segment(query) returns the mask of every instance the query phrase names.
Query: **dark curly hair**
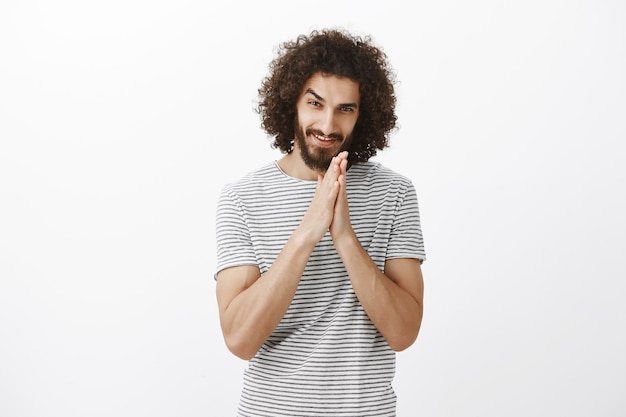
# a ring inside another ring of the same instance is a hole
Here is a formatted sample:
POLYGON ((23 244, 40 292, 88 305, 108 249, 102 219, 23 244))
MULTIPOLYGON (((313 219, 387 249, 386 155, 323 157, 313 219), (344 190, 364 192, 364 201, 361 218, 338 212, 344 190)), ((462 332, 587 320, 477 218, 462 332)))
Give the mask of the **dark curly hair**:
POLYGON ((269 65, 270 73, 263 81, 258 91, 259 99, 257 110, 262 120, 261 126, 271 136, 275 136, 272 146, 279 149, 283 153, 291 153, 296 126, 296 104, 305 83, 311 76, 318 72, 352 79, 359 84, 360 98, 359 116, 353 132, 353 138, 348 161, 351 163, 367 161, 379 151, 388 146, 389 133, 396 128, 397 117, 395 113, 396 97, 394 91, 395 76, 388 62, 386 54, 379 48, 373 45, 370 37, 357 37, 337 29, 327 29, 319 31, 315 30, 309 36, 301 35, 294 41, 288 41, 279 45, 276 58, 269 65))

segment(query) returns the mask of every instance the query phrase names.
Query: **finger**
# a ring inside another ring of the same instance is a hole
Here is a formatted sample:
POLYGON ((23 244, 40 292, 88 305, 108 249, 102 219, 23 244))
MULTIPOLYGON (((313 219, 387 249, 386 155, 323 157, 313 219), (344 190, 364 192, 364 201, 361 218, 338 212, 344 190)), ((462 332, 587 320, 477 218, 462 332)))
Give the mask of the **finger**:
POLYGON ((338 178, 331 181, 329 175, 318 174, 317 182, 316 187, 316 194, 323 190, 328 193, 329 197, 335 199, 339 191, 340 187, 338 180, 338 178))
POLYGON ((321 187, 324 179, 324 175, 320 174, 318 174, 317 179, 316 190, 319 190, 321 187))
MULTIPOLYGON (((348 161, 347 158, 346 159, 342 159, 339 164, 340 169, 340 173, 344 175, 346 174, 347 170, 348 161)), ((347 156, 347 151, 346 154, 347 156)))
POLYGON ((339 176, 337 182, 339 184, 340 188, 341 194, 345 194, 345 174, 344 176, 343 174, 339 176))
POLYGON ((331 161, 324 177, 327 179, 328 183, 332 183, 335 182, 340 172, 339 160, 337 157, 333 157, 331 161))
POLYGON ((349 152, 345 150, 343 151, 341 151, 337 156, 337 158, 348 160, 347 159, 349 155, 349 152))

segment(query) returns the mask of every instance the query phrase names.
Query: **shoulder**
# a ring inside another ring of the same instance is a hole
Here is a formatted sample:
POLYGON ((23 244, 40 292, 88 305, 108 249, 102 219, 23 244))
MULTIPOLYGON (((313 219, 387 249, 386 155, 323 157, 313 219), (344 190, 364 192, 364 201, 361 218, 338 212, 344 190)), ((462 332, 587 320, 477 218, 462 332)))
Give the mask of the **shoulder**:
POLYGON ((388 187, 393 185, 403 187, 412 187, 412 181, 406 176, 388 167, 377 161, 369 161, 367 162, 354 164, 349 170, 347 180, 353 182, 354 184, 373 185, 375 184, 388 187))
POLYGON ((257 189, 264 184, 266 184, 276 178, 278 171, 277 171, 275 162, 268 162, 266 164, 256 168, 237 179, 224 185, 222 189, 222 193, 246 193, 257 189))

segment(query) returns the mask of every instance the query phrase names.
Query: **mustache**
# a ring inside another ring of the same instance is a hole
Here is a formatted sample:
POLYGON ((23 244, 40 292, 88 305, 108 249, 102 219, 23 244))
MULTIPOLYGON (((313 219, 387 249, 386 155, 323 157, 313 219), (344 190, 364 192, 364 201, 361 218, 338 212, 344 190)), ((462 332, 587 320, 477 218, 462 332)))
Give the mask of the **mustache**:
POLYGON ((343 141, 344 138, 342 134, 335 133, 327 135, 322 132, 322 131, 315 129, 308 128, 307 130, 306 128, 305 134, 308 136, 313 135, 324 136, 335 140, 342 141, 343 141))

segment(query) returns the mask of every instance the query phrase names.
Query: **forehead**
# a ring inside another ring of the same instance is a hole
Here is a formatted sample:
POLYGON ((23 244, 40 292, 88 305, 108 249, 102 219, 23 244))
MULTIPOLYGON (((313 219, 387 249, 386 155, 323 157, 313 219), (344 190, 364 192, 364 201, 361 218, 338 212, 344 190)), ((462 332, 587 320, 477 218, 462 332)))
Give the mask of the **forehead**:
POLYGON ((329 75, 318 72, 309 78, 305 83, 301 95, 303 96, 312 90, 325 101, 336 103, 359 103, 360 95, 358 82, 346 77, 339 77, 335 75, 329 75))

